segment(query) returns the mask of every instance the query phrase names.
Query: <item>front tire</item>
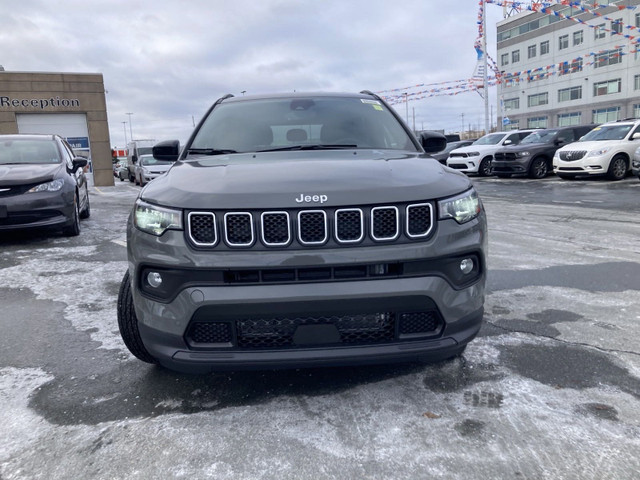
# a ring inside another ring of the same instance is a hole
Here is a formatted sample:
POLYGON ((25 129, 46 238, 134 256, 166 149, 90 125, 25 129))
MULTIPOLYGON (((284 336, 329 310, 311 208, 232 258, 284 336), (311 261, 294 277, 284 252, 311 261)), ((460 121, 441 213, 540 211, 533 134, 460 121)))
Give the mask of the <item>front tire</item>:
POLYGON ((90 217, 91 212, 90 207, 90 203, 89 196, 88 187, 86 187, 86 201, 85 205, 83 209, 80 213, 79 216, 81 219, 85 219, 90 217))
POLYGON ((540 179, 545 178, 548 174, 549 170, 547 162, 545 158, 539 157, 533 159, 530 166, 529 171, 529 177, 533 179, 540 179))
POLYGON ((135 312, 131 291, 131 287, 129 271, 127 269, 120 286, 117 305, 117 314, 119 330, 122 338, 129 351, 137 358, 147 363, 155 364, 159 363, 145 348, 139 333, 138 322, 135 312))
POLYGON ((66 236, 78 236, 80 233, 80 224, 79 201, 77 193, 74 197, 74 207, 72 217, 72 221, 71 225, 63 228, 63 234, 66 236))
POLYGON ((484 177, 491 176, 492 174, 492 158, 490 157, 485 157, 481 162, 479 166, 478 172, 480 176, 484 177))
POLYGON ((611 161, 607 173, 607 177, 612 180, 617 181, 622 179, 626 176, 627 170, 627 162, 623 155, 616 155, 611 161))

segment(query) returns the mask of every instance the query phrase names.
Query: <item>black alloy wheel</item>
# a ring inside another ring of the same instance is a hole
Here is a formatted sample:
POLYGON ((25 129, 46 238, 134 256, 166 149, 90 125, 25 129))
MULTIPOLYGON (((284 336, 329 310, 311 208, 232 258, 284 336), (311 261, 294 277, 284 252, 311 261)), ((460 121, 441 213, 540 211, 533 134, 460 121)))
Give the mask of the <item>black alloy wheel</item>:
POLYGON ((490 157, 485 157, 480 163, 478 171, 480 176, 484 177, 491 176, 492 174, 492 158, 490 157))
POLYGON ((535 179, 540 179, 546 177, 549 171, 547 162, 545 158, 541 157, 537 157, 532 160, 529 170, 529 177, 535 179))
POLYGON ((74 197, 74 205, 72 217, 72 224, 68 226, 63 228, 63 235, 68 236, 78 236, 80 233, 80 222, 79 203, 79 199, 77 193, 74 197))

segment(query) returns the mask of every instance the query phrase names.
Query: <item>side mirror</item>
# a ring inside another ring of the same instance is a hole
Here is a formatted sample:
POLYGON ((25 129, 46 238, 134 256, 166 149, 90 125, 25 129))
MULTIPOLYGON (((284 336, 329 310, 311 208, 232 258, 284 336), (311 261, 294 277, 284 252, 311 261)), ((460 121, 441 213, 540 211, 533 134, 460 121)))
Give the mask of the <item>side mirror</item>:
POLYGON ((445 136, 439 133, 435 132, 421 132, 419 136, 419 141, 426 153, 436 153, 441 151, 446 148, 447 141, 445 136))
POLYGON ((75 157, 72 161, 73 166, 72 169, 72 173, 75 173, 78 169, 83 168, 88 165, 88 161, 87 158, 83 157, 75 157))
POLYGON ((508 146, 506 145, 511 145, 513 142, 514 141, 508 139, 504 141, 503 145, 508 146))
POLYGON ((159 160, 172 161, 177 161, 180 151, 180 144, 178 140, 169 140, 160 142, 153 146, 152 151, 153 157, 159 160))
POLYGON ((640 132, 637 132, 632 135, 631 140, 636 140, 640 139, 640 132))

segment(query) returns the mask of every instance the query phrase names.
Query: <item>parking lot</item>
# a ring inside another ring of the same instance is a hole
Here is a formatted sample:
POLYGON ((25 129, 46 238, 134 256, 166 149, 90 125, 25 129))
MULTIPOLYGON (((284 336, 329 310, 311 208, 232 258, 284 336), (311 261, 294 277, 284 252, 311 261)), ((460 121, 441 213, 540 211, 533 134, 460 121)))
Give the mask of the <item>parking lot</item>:
POLYGON ((200 376, 181 375, 139 362, 128 353, 119 336, 115 308, 119 285, 126 268, 125 220, 140 188, 126 181, 111 187, 91 187, 91 217, 81 223, 82 233, 74 238, 32 232, 0 237, 0 295, 3 312, 0 318, 0 422, 3 426, 0 445, 0 479, 66 478, 367 479, 411 478, 484 479, 634 479, 640 471, 640 249, 640 181, 632 176, 618 182, 597 179, 563 181, 552 176, 542 180, 473 178, 487 211, 489 226, 489 274, 484 327, 461 358, 437 364, 229 373, 200 376))

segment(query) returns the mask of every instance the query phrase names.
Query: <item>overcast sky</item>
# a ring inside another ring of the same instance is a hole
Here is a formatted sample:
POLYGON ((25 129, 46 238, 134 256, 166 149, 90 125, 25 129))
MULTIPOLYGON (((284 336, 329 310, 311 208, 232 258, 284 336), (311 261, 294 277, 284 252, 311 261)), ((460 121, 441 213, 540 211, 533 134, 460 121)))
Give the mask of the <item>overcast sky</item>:
MULTIPOLYGON (((473 44, 478 34, 478 0, 409 0, 405 1, 359 0, 233 0, 135 1, 3 0, 0 18, 0 64, 8 71, 80 72, 103 73, 112 146, 123 146, 131 128, 134 138, 175 139, 186 140, 194 125, 216 99, 227 93, 237 95, 297 91, 380 91, 414 85, 470 79, 477 61, 473 44)), ((463 114, 465 127, 484 127, 484 102, 476 92, 450 96, 440 96, 409 102, 409 123, 421 129, 461 130, 463 114)), ((487 5, 488 53, 495 58, 496 23, 502 18, 501 6, 487 5)), ((404 118, 406 106, 395 106, 404 118)), ((495 106, 495 92, 491 91, 490 100, 495 106)))

